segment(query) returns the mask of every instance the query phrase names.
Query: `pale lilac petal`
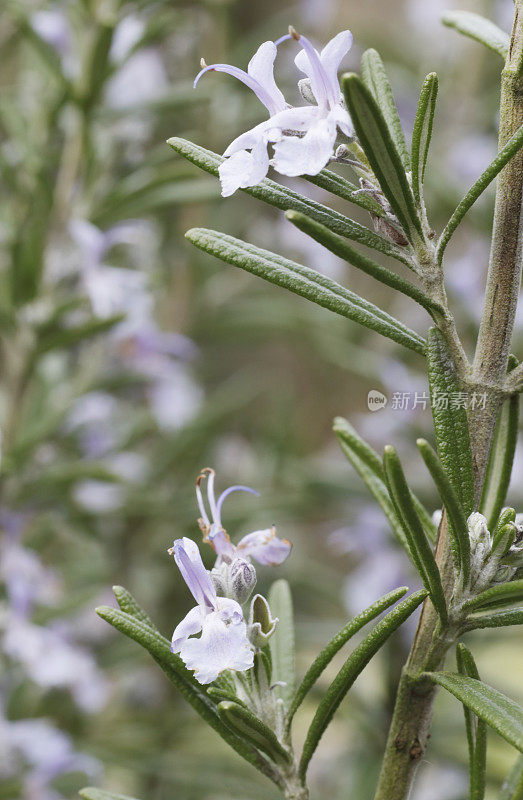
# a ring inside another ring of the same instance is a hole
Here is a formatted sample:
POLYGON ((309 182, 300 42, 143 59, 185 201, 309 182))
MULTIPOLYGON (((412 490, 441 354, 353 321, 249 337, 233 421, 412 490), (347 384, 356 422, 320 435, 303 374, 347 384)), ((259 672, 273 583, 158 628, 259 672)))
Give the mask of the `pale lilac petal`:
POLYGON ((182 645, 189 637, 200 632, 202 629, 205 617, 205 612, 199 605, 190 610, 183 620, 178 624, 173 633, 171 645, 171 651, 175 653, 179 652, 182 645))
POLYGON ((256 185, 266 176, 269 166, 269 156, 267 150, 267 144, 261 140, 256 143, 251 152, 244 150, 235 153, 224 161, 219 168, 219 175, 222 187, 222 196, 227 197, 231 195, 238 189, 256 185))
POLYGON ((316 107, 304 106, 284 110, 249 130, 241 134, 232 141, 223 154, 226 158, 238 152, 251 149, 259 145, 261 141, 265 143, 279 141, 283 135, 282 131, 291 130, 302 131, 307 130, 311 123, 319 115, 316 107))
POLYGON ((188 587, 197 603, 203 607, 210 608, 214 608, 216 597, 216 593, 209 573, 204 567, 198 547, 194 542, 186 537, 174 541, 173 550, 173 554, 177 565, 188 587))
POLYGON ((248 65, 248 74, 254 78, 260 85, 264 87, 273 102, 273 107, 268 109, 271 114, 274 114, 281 110, 285 109, 286 103, 283 94, 277 86, 274 77, 274 63, 277 52, 277 47, 273 41, 267 41, 260 46, 248 65))
POLYGON ((263 565, 275 566, 280 564, 288 557, 292 546, 290 542, 285 539, 281 539, 276 536, 276 531, 273 526, 272 528, 253 532, 242 538, 237 547, 238 551, 244 556, 250 556, 263 565))
POLYGON ((224 530, 220 528, 216 529, 216 526, 211 526, 211 529, 207 536, 206 540, 212 545, 217 555, 221 558, 228 560, 232 559, 234 557, 236 549, 234 545, 232 544, 228 535, 224 530))
POLYGON ((231 75, 242 82, 251 89, 266 108, 272 114, 279 110, 280 106, 276 106, 273 98, 267 89, 253 77, 243 70, 234 66, 225 64, 217 63, 203 68, 195 78, 193 86, 195 87, 203 75, 210 71, 223 72, 231 75))
POLYGON ((354 136, 354 130, 351 118, 347 110, 340 105, 336 105, 329 113, 329 118, 346 136, 354 136))
POLYGON ((203 623, 201 637, 186 640, 180 649, 180 655, 188 669, 193 670, 199 683, 208 684, 215 680, 223 670, 245 671, 253 666, 254 654, 247 636, 246 626, 240 606, 234 601, 219 597, 219 605, 217 611, 207 614, 203 623))
POLYGON ((317 103, 320 108, 326 110, 329 106, 332 107, 336 101, 336 96, 333 91, 326 73, 324 69, 318 52, 306 37, 300 35, 299 40, 304 49, 295 57, 295 63, 298 68, 307 75, 311 82, 311 88, 317 103))
POLYGON ((282 174, 289 176, 297 176, 305 174, 313 175, 318 174, 328 162, 333 152, 336 139, 336 125, 334 120, 329 117, 317 120, 309 129, 304 137, 287 137, 274 145, 274 158, 272 162, 275 169, 282 174))
POLYGON ((351 48, 353 41, 352 33, 348 30, 339 33, 325 46, 321 52, 320 57, 321 62, 327 76, 331 90, 336 98, 337 103, 341 98, 341 93, 339 85, 338 73, 341 61, 351 48))

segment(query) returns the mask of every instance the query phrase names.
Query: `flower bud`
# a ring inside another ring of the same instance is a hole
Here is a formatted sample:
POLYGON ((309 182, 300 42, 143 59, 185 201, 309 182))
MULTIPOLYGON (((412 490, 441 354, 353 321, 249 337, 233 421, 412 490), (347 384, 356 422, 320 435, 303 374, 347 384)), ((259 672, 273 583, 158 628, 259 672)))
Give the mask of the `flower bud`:
POLYGON ((229 586, 231 591, 231 595, 240 605, 246 602, 250 596, 256 584, 257 580, 256 570, 250 562, 242 558, 235 558, 229 566, 229 586))
POLYGON ((255 648, 262 648, 266 646, 270 637, 274 632, 279 618, 272 618, 269 606, 267 601, 262 595, 258 594, 253 598, 251 604, 248 628, 248 637, 255 648))
POLYGON ((474 550, 478 545, 487 546, 489 550, 491 546, 491 537, 489 533, 485 516, 478 512, 474 512, 469 517, 467 521, 471 546, 474 550))

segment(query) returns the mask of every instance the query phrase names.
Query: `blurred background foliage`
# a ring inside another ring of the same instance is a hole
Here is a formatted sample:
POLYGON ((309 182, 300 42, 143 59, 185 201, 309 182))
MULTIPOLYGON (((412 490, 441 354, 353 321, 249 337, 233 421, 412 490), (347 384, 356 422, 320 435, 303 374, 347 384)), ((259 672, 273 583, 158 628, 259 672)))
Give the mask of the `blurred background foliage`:
MULTIPOLYGON (((288 3, 233 0, 3 0, 0 21, 0 408, 2 435, 0 606, 0 798, 71 799, 86 781, 149 800, 251 800, 276 796, 270 786, 204 727, 141 650, 97 620, 92 608, 108 599, 113 582, 127 586, 168 636, 191 602, 166 552, 175 536, 198 537, 193 481, 202 466, 214 466, 220 487, 239 482, 257 487, 262 498, 236 496, 228 502, 225 521, 232 536, 272 524, 294 543, 293 555, 278 572, 290 580, 296 604, 300 669, 348 617, 394 586, 414 582, 387 526, 337 448, 330 430, 333 416, 343 414, 379 449, 389 441, 401 450, 415 489, 434 510, 439 504, 414 455, 416 434, 431 432, 423 365, 415 354, 400 361, 390 342, 190 249, 182 235, 191 225, 207 225, 267 246, 334 276, 423 332, 428 320, 404 298, 390 295, 309 240, 274 211, 241 194, 222 202, 218 182, 177 158, 164 142, 170 135, 184 136, 220 153, 236 134, 260 119, 257 100, 227 76, 213 74, 191 89, 200 57, 244 66, 260 42, 283 34, 289 22, 320 43, 349 26, 356 40, 345 66, 357 70, 362 50, 376 46, 387 63, 404 125, 410 134, 421 80, 434 69, 442 82, 427 183, 432 223, 439 230, 461 195, 495 153, 500 62, 495 56, 441 26, 440 17, 453 0, 298 0, 288 3), (367 392, 373 388, 386 393, 389 405, 373 413, 367 409, 367 392), (407 409, 394 408, 394 393, 408 393, 407 409)), ((311 776, 313 796, 372 798, 400 666, 408 649, 413 626, 407 626, 366 670, 319 749, 311 776)), ((493 192, 475 206, 447 253, 447 275, 453 304, 464 336, 476 330, 487 261, 493 192)), ((432 744, 422 768, 414 800, 465 800, 466 756, 461 709, 451 698, 439 698, 432 744)), ((521 696, 521 640, 510 629, 473 635, 481 676, 512 696, 521 696)), ((489 790, 494 796, 514 754, 489 732, 489 790)), ((508 30, 512 0, 457 5, 485 14, 508 30)), ((281 49, 277 75, 291 98, 291 52, 281 49)), ((521 510, 523 465, 520 455, 508 501, 521 510)), ((319 189, 298 180, 289 182, 316 199, 328 200, 319 189)), ((263 590, 274 576, 260 569, 263 590)))

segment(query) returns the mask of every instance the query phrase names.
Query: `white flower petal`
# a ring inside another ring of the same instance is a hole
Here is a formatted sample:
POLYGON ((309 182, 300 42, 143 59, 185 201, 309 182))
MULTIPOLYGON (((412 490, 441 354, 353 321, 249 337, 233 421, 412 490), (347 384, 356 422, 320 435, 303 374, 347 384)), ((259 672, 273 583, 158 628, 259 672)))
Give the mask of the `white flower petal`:
POLYGON ((195 542, 186 537, 182 539, 175 540, 173 548, 175 561, 188 587, 197 603, 203 607, 212 608, 215 604, 216 594, 212 580, 202 561, 199 550, 195 542))
POLYGON ((244 671, 252 667, 254 656, 252 648, 247 637, 246 626, 242 616, 241 608, 235 601, 219 598, 219 610, 207 614, 203 624, 201 637, 188 639, 181 647, 180 655, 187 668, 194 671, 196 679, 202 684, 208 684, 215 680, 222 671, 228 669, 240 671, 244 671))
POLYGON ((277 48, 273 41, 267 41, 262 44, 250 61, 248 67, 248 74, 260 83, 272 99, 274 106, 273 110, 269 109, 270 113, 274 113, 285 108, 286 104, 283 94, 277 86, 274 77, 274 63, 277 52, 277 48))
POLYGON ((178 624, 173 633, 171 645, 171 651, 175 653, 179 652, 184 642, 192 635, 199 633, 202 629, 206 615, 204 610, 199 605, 190 610, 183 620, 178 624))
POLYGON ((237 189, 256 185, 266 176, 269 165, 269 159, 266 141, 259 140, 250 152, 242 150, 227 158, 219 167, 219 175, 222 186, 222 196, 226 197, 232 195, 237 189))
POLYGON ((315 175, 327 164, 333 152, 336 139, 336 125, 330 116, 317 120, 309 129, 303 138, 288 136, 274 145, 274 158, 272 162, 275 169, 282 174, 289 176, 297 176, 305 174, 315 175))
POLYGON ((260 563, 266 565, 275 566, 280 564, 288 557, 292 546, 290 542, 285 539, 281 539, 276 536, 276 531, 274 527, 253 532, 242 538, 238 545, 238 550, 244 556, 250 556, 260 563))
POLYGON ((353 37, 351 31, 347 30, 339 33, 323 48, 320 55, 320 59, 323 67, 327 75, 331 89, 339 102, 341 96, 341 92, 339 86, 338 73, 341 61, 350 49, 353 42, 353 37))

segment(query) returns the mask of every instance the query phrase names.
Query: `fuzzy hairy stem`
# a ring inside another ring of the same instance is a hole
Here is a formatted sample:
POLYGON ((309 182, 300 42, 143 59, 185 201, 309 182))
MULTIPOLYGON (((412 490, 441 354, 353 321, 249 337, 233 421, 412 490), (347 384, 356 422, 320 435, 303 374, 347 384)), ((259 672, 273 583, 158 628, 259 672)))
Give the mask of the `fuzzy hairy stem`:
MULTIPOLYGON (((474 364, 474 381, 489 388, 489 401, 487 409, 478 409, 470 422, 478 474, 483 475, 495 423, 502 398, 499 388, 504 383, 520 285, 523 254, 523 224, 522 211, 523 189, 523 149, 511 159, 498 176, 492 241, 484 308, 478 338, 474 364)), ((502 148, 523 123, 523 1, 518 0, 515 5, 515 15, 510 47, 501 82, 499 148, 502 148)))
MULTIPOLYGON (((471 382, 487 390, 488 402, 485 408, 473 411, 469 420, 475 469, 476 490, 479 494, 486 466, 492 435, 503 396, 509 351, 521 278, 522 243, 523 150, 507 164, 498 177, 492 243, 484 309, 479 333, 471 382)), ((419 677, 423 671, 441 668, 448 650, 459 634, 459 625, 452 621, 442 630, 432 603, 425 601, 414 643, 407 663, 402 673, 375 800, 404 800, 408 798, 417 765, 424 752, 429 735, 435 689, 419 677)), ((523 0, 516 0, 514 21, 508 57, 502 74, 501 89, 499 147, 503 146, 523 122, 523 0)), ((436 557, 447 599, 452 591, 454 575, 446 518, 444 514, 439 530, 436 557)))

